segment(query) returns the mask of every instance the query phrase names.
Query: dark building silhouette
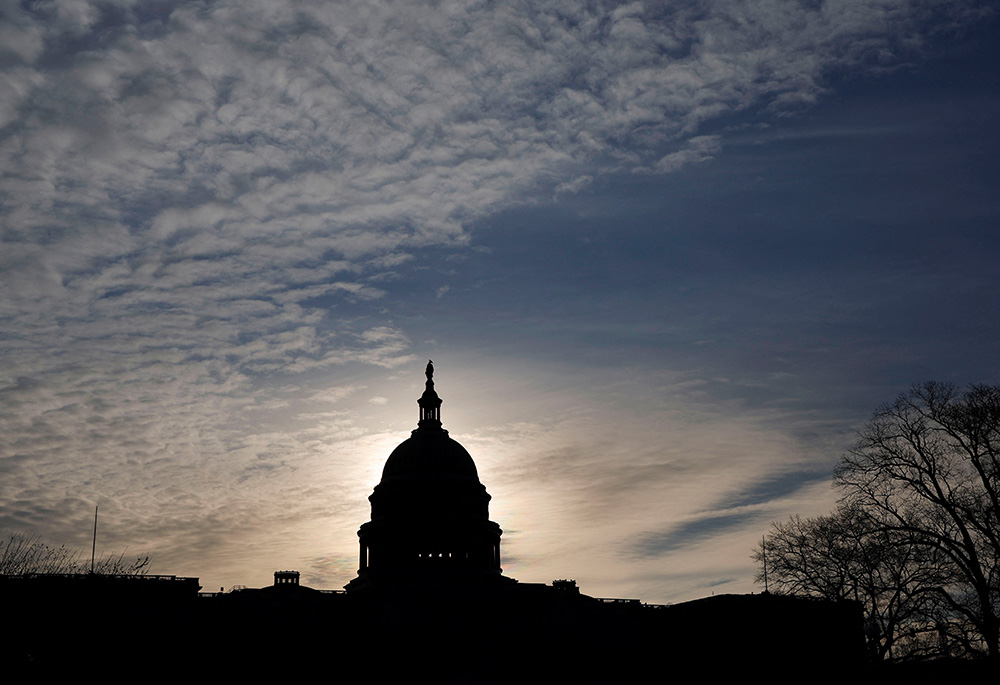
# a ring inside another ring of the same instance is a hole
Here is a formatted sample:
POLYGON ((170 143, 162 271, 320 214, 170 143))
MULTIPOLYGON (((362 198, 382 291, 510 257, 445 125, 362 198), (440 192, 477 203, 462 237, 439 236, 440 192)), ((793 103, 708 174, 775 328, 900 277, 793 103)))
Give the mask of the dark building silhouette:
POLYGON ((426 367, 426 387, 419 401, 419 426, 388 457, 379 483, 370 497, 372 518, 359 529, 360 557, 358 577, 345 586, 348 591, 383 585, 414 585, 497 582, 501 579, 500 540, 502 532, 498 524, 489 520, 488 506, 491 497, 479 480, 475 463, 467 450, 443 429, 440 410, 442 402, 434 388, 432 361, 426 367))
POLYGON ((276 571, 272 587, 202 594, 195 578, 0 577, 0 596, 8 621, 23 628, 0 652, 14 675, 70 677, 86 669, 114 668, 116 673, 146 673, 184 677, 194 673, 215 677, 285 678, 344 668, 365 682, 499 683, 508 681, 566 683, 636 683, 700 677, 744 677, 747 666, 766 659, 769 674, 789 679, 802 671, 852 675, 863 669, 865 656, 861 604, 766 595, 724 595, 671 606, 644 604, 638 600, 591 598, 570 579, 556 580, 551 584, 519 582, 501 574, 501 527, 489 519, 489 496, 469 452, 441 427, 441 400, 434 389, 433 366, 428 363, 417 428, 390 454, 370 499, 372 519, 359 527, 359 574, 340 591, 318 590, 301 585, 297 571, 276 571))
POLYGON ((296 571, 274 571, 274 586, 285 586, 290 585, 299 586, 300 574, 296 571))

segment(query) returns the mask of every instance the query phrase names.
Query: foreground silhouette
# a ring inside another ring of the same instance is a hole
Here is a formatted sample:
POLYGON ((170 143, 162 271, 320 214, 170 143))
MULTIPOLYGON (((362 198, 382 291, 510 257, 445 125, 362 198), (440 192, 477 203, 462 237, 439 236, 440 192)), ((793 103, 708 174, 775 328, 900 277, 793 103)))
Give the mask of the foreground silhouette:
POLYGON ((821 667, 825 673, 857 674, 865 662, 861 607, 854 601, 831 602, 770 595, 718 596, 671 606, 646 605, 636 600, 600 600, 581 593, 573 580, 524 584, 501 574, 500 525, 489 520, 488 495, 469 453, 444 430, 430 362, 416 430, 391 453, 371 498, 371 520, 360 527, 359 575, 341 591, 322 591, 302 586, 295 571, 279 571, 271 588, 200 594, 197 579, 168 576, 98 577, 89 575, 0 577, 0 592, 9 624, 19 627, 17 636, 4 643, 4 661, 23 676, 71 676, 83 670, 142 675, 151 672, 184 678, 193 673, 223 677, 293 677, 348 670, 369 683, 399 679, 445 683, 555 682, 641 682, 673 679, 695 667, 699 676, 727 676, 765 658, 790 674, 821 667))

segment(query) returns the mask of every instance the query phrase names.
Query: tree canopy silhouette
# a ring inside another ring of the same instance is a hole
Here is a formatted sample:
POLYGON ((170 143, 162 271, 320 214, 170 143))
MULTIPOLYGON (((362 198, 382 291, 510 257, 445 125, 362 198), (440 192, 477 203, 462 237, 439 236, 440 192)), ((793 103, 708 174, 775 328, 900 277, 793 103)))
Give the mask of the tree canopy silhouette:
POLYGON ((921 548, 940 551, 947 581, 924 589, 956 618, 968 622, 979 634, 986 652, 994 659, 1000 659, 1000 467, 1000 386, 974 385, 964 391, 947 384, 928 382, 900 395, 894 403, 879 408, 862 431, 856 447, 847 454, 835 474, 837 485, 845 492, 845 499, 868 512, 880 530, 902 535, 921 548))
POLYGON ((864 601, 873 656, 984 655, 1000 661, 1000 422, 1000 386, 974 385, 964 390, 948 384, 930 382, 915 386, 875 412, 835 472, 835 483, 843 494, 840 507, 831 516, 777 523, 753 556, 761 563, 767 560, 769 575, 778 590, 834 598, 854 598, 864 601))
MULTIPOLYGON (((766 560, 769 588, 779 593, 819 597, 831 600, 853 599, 862 602, 865 608, 865 629, 870 658, 880 660, 893 656, 939 655, 940 650, 933 604, 923 589, 941 583, 944 577, 938 553, 912 544, 906 537, 880 528, 864 511, 852 506, 842 505, 830 515, 806 519, 795 516, 785 523, 774 523, 765 543, 755 549, 753 556, 762 568, 766 560)), ((763 581, 763 570, 756 580, 763 581)))
MULTIPOLYGON (((70 549, 64 546, 53 547, 43 542, 38 536, 15 532, 9 534, 5 540, 0 540, 0 576, 15 576, 35 573, 46 574, 75 574, 91 572, 91 561, 83 559, 81 551, 70 549)), ((149 556, 137 556, 134 560, 125 558, 125 552, 121 552, 117 556, 113 554, 100 557, 95 561, 92 572, 100 575, 145 575, 148 571, 150 560, 149 556)))

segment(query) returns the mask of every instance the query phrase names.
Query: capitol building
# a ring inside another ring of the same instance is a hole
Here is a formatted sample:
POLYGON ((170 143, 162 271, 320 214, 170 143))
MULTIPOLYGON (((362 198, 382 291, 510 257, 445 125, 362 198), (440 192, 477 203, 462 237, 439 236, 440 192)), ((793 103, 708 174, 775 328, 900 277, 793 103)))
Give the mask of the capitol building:
POLYGON ((765 659, 770 672, 792 674, 821 665, 824 673, 854 675, 864 666, 863 618, 859 602, 832 602, 770 594, 720 595, 674 605, 650 605, 637 600, 591 598, 572 580, 555 580, 551 584, 520 582, 502 574, 502 529, 489 515, 490 497, 469 452, 444 429, 432 363, 427 364, 416 429, 387 456, 380 482, 369 497, 372 517, 359 528, 358 574, 341 591, 304 587, 296 570, 276 571, 271 587, 202 594, 197 578, 153 576, 0 577, 0 595, 9 624, 19 628, 0 648, 11 675, 25 678, 72 677, 82 670, 134 674, 151 671, 167 677, 288 678, 347 671, 351 681, 461 683, 634 683, 693 677, 727 677, 765 659))

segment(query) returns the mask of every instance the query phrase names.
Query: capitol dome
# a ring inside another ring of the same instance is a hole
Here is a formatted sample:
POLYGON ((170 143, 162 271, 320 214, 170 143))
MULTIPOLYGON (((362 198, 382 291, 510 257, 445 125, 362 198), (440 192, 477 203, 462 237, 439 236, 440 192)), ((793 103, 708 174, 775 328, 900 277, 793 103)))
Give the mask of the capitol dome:
POLYGON ((359 528, 360 565, 357 577, 345 587, 349 590, 408 580, 424 583, 440 581, 447 582, 500 578, 500 526, 489 520, 488 505, 491 498, 478 477, 476 466, 469 452, 443 429, 440 417, 441 400, 434 389, 433 366, 429 361, 426 370, 426 388, 417 402, 420 408, 418 426, 390 455, 384 466, 381 480, 370 497, 372 519, 359 528))
POLYGON ((436 431, 419 429, 412 432, 410 437, 394 449, 385 464, 382 475, 382 482, 401 478, 444 477, 468 478, 479 482, 476 466, 470 454, 461 444, 449 437, 447 431, 440 429, 436 431))

